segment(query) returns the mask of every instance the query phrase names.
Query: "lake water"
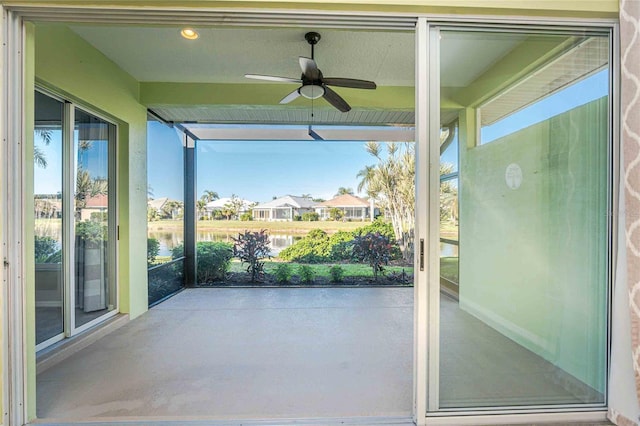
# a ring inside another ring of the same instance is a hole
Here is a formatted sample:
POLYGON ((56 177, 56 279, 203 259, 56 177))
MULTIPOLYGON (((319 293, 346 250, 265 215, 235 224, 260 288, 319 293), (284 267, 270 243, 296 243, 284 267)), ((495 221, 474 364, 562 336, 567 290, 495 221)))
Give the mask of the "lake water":
MULTIPOLYGON (((184 237, 182 231, 160 231, 156 232, 149 232, 149 237, 157 239, 160 244, 160 249, 159 256, 170 256, 173 248, 183 243, 184 237)), ((271 251, 271 256, 276 256, 283 250, 302 238, 301 235, 274 234, 269 236, 271 251)), ((203 241, 226 242, 233 243, 232 237, 237 237, 238 232, 223 233, 207 231, 199 231, 197 234, 197 241, 203 241)))

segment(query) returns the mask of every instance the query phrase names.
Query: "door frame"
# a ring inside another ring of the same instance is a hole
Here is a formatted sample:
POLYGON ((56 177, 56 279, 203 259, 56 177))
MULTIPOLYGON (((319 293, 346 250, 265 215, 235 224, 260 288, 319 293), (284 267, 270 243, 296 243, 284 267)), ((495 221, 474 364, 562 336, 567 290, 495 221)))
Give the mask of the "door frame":
MULTIPOLYGON (((439 148, 435 142, 429 145, 429 138, 435 140, 439 101, 428 67, 437 51, 437 40, 429 40, 429 22, 522 24, 541 27, 562 24, 612 26, 614 33, 614 44, 618 43, 617 22, 609 19, 547 18, 519 18, 500 16, 435 15, 415 13, 319 12, 259 9, 254 10, 214 9, 106 7, 26 5, 2 6, 3 20, 1 24, 2 36, 5 42, 0 91, 2 96, 0 122, 3 140, 16 143, 5 143, 0 155, 3 166, 0 204, 6 214, 2 218, 2 253, 4 259, 2 323, 4 337, 2 345, 4 425, 21 425, 28 421, 28 407, 35 392, 26 392, 27 369, 34 355, 27 353, 24 303, 29 295, 25 290, 26 281, 24 216, 27 192, 24 162, 27 121, 31 115, 25 109, 25 92, 34 85, 25 74, 26 20, 115 23, 126 17, 143 20, 147 23, 173 23, 177 15, 182 15, 197 25, 219 24, 221 15, 238 24, 308 26, 310 20, 325 26, 335 25, 345 28, 414 28, 416 36, 416 177, 416 221, 415 240, 424 252, 415 257, 416 275, 414 283, 414 400, 413 419, 416 424, 448 424, 509 423, 527 421, 598 421, 606 418, 604 411, 592 412, 515 413, 491 415, 475 415, 432 417, 428 415, 433 406, 433 399, 427 404, 428 389, 435 393, 432 377, 437 377, 438 356, 427 348, 438 344, 437 319, 433 325, 439 286, 438 233, 439 148)), ((617 127, 617 112, 615 104, 612 123, 617 127)), ((611 69, 617 74, 617 60, 611 69)))

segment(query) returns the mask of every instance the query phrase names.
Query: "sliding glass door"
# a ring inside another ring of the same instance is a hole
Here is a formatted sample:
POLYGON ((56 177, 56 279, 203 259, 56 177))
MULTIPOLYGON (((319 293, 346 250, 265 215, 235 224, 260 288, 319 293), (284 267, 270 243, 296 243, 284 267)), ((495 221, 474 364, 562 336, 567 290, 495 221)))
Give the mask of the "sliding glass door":
POLYGON ((114 280, 110 280, 110 270, 112 263, 111 255, 113 239, 109 237, 109 226, 112 209, 109 194, 110 147, 115 139, 115 125, 82 110, 76 108, 74 116, 74 150, 73 154, 75 161, 74 173, 75 189, 74 203, 75 237, 75 327, 81 327, 115 308, 115 295, 114 280))
POLYGON ((438 44, 441 142, 440 224, 443 247, 439 304, 434 306, 438 319, 439 347, 430 349, 438 354, 438 391, 430 397, 430 407, 442 411, 497 410, 539 407, 601 407, 605 406, 608 332, 610 159, 610 32, 590 29, 545 32, 495 28, 454 27, 432 28, 431 40, 438 44))
POLYGON ((34 222, 36 322, 36 344, 45 346, 61 339, 64 331, 64 306, 63 275, 64 256, 63 249, 63 202, 62 198, 63 186, 63 124, 64 102, 36 91, 35 98, 34 169, 34 222))
POLYGON ((42 92, 35 92, 34 176, 36 307, 36 333, 38 350, 90 327, 116 309, 116 296, 114 266, 115 252, 115 221, 112 197, 114 184, 112 176, 116 129, 114 125, 69 103, 42 92))

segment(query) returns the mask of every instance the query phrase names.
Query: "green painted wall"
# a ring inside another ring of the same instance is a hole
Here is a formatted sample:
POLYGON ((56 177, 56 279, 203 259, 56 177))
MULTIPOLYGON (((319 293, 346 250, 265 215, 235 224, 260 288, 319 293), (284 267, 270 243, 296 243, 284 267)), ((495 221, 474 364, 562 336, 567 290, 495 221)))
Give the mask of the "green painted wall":
MULTIPOLYGON (((119 125, 117 153, 118 161, 118 176, 117 207, 120 229, 118 275, 120 312, 129 313, 131 318, 135 318, 147 310, 146 227, 146 203, 147 193, 146 170, 146 108, 138 102, 139 86, 135 80, 95 49, 64 26, 53 24, 38 24, 35 28, 35 49, 27 53, 34 56, 34 64, 27 62, 27 75, 35 73, 38 84, 51 89, 72 100, 109 117, 119 125)), ((28 385, 28 410, 31 418, 35 417, 35 311, 34 280, 32 272, 28 277, 27 297, 28 385)), ((32 250, 26 250, 31 259, 26 259, 26 265, 33 264, 32 250)), ((32 229, 27 228, 27 241, 33 241, 32 229)), ((32 173, 28 188, 33 188, 32 173)), ((33 108, 33 101, 30 107, 29 113, 33 108)))
POLYGON ((602 98, 484 145, 470 148, 461 143, 460 232, 460 307, 595 389, 604 392, 605 378, 607 268, 607 98, 602 98), (509 189, 505 180, 506 167, 512 163, 518 164, 523 172, 522 185, 517 189, 509 189))
POLYGON ((119 125, 118 157, 119 161, 118 180, 118 209, 120 229, 119 254, 119 277, 121 282, 120 309, 134 317, 146 311, 146 264, 142 262, 131 262, 130 253, 146 253, 146 108, 138 102, 139 94, 138 82, 65 26, 53 24, 38 24, 36 28, 36 78, 38 82, 64 94, 69 98, 113 117, 119 125), (129 283, 135 283, 130 289, 129 283))

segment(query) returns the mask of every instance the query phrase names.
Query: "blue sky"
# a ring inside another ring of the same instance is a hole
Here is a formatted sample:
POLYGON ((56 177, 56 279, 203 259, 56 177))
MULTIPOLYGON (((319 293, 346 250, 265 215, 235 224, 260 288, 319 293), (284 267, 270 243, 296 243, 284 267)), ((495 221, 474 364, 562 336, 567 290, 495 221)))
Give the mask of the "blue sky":
MULTIPOLYGON (((62 173, 63 169, 62 160, 62 132, 59 130, 51 130, 51 142, 47 146, 38 134, 35 135, 35 144, 42 152, 47 162, 47 167, 40 167, 36 165, 34 169, 34 192, 37 194, 55 194, 62 190, 62 173)), ((83 152, 78 153, 78 164, 88 171, 93 178, 106 178, 108 171, 108 145, 105 140, 92 141, 90 148, 83 152)), ((78 142, 78 133, 77 130, 74 134, 76 145, 78 142)))
MULTIPOLYGON (((229 197, 233 194, 251 201, 260 202, 271 200, 273 196, 310 194, 315 198, 331 199, 340 187, 348 187, 356 191, 358 183, 357 173, 366 166, 375 164, 377 160, 365 151, 365 141, 341 142, 305 140, 301 141, 197 141, 197 163, 198 197, 207 189, 218 192, 221 197, 229 197)), ((182 166, 182 144, 175 130, 156 122, 149 122, 149 181, 155 198, 166 196, 182 200, 182 179, 178 174, 182 166)))
POLYGON ((271 200, 273 196, 310 194, 315 198, 331 199, 340 187, 347 187, 357 191, 358 181, 356 174, 366 166, 378 162, 375 158, 366 152, 364 142, 292 141, 229 142, 217 141, 199 141, 198 146, 198 172, 199 194, 205 189, 217 190, 221 197, 230 196, 232 192, 241 197, 260 202, 271 200))

